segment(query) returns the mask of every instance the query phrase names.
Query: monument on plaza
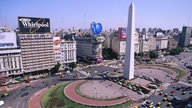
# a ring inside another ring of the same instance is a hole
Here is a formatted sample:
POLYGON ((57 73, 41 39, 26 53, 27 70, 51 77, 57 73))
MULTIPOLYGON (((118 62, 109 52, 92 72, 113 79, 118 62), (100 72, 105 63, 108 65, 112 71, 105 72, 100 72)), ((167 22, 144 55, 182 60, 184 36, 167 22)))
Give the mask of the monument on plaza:
POLYGON ((135 26, 135 7, 133 3, 131 3, 131 5, 129 7, 129 13, 128 20, 127 31, 126 44, 125 57, 124 68, 123 77, 127 79, 129 79, 129 80, 134 78, 134 42, 135 26))

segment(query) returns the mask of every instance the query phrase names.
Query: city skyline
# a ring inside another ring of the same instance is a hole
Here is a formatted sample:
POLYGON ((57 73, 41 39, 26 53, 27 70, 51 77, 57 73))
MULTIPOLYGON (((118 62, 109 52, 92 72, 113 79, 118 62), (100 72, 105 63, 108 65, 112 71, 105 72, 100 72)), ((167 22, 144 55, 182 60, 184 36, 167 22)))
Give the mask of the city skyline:
MULTIPOLYGON (((128 9, 129 5, 132 1, 132 0, 111 1, 107 0, 103 1, 100 0, 94 1, 83 0, 79 1, 75 0, 65 1, 59 0, 55 1, 51 0, 48 2, 44 0, 39 1, 35 0, 26 2, 22 0, 0 0, 1 5, 0 10, 0 26, 8 26, 14 29, 18 27, 18 16, 41 17, 50 18, 51 26, 51 30, 56 29, 62 29, 62 28, 66 29, 74 27, 81 28, 85 28, 89 29, 92 22, 101 23, 103 26, 103 30, 108 30, 109 28, 116 29, 119 27, 127 27, 128 9)), ((155 27, 165 29, 179 28, 181 30, 182 26, 186 25, 187 26, 191 26, 192 24, 191 20, 192 16, 189 12, 192 8, 190 5, 192 1, 188 0, 182 1, 175 1, 171 0, 167 1, 164 0, 158 1, 149 0, 145 1, 137 0, 133 1, 136 7, 136 28, 146 28, 155 27)))

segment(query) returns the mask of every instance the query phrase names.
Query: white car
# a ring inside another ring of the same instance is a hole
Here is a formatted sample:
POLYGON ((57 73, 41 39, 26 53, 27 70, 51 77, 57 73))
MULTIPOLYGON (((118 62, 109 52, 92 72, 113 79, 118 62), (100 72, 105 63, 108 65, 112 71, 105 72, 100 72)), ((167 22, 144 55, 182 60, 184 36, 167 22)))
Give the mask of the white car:
POLYGON ((70 71, 68 70, 67 69, 66 73, 70 74, 70 71))
POLYGON ((3 106, 4 105, 4 101, 2 99, 0 102, 0 106, 3 106))

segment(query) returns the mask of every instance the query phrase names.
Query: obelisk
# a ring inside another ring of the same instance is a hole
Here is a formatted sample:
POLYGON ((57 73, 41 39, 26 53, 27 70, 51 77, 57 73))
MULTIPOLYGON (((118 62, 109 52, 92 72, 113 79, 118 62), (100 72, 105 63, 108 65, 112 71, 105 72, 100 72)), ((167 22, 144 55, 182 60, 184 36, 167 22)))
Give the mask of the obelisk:
POLYGON ((127 29, 126 44, 125 56, 124 67, 123 77, 127 79, 129 79, 129 80, 134 78, 134 42, 135 26, 135 7, 133 3, 131 3, 131 5, 129 7, 129 11, 128 22, 127 29))

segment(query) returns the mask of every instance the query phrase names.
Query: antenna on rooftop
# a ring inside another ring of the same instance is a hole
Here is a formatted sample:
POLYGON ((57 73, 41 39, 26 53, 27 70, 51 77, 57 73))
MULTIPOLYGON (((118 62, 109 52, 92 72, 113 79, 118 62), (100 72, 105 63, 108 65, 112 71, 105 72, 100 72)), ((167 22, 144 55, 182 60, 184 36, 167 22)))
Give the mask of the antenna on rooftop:
POLYGON ((85 22, 86 18, 85 20, 86 14, 84 14, 84 26, 83 24, 85 30, 85 26, 86 20, 85 22))
POLYGON ((190 22, 190 17, 188 17, 187 26, 189 26, 190 22))
POLYGON ((6 27, 7 25, 7 21, 6 16, 4 16, 4 21, 6 27))
POLYGON ((4 25, 1 23, 3 22, 2 19, 1 12, 1 8, 0 10, 0 18, 1 22, 0 20, 0 26, 4 25))
POLYGON ((62 29, 64 29, 63 26, 63 16, 62 18, 62 23, 61 27, 62 25, 62 29))

